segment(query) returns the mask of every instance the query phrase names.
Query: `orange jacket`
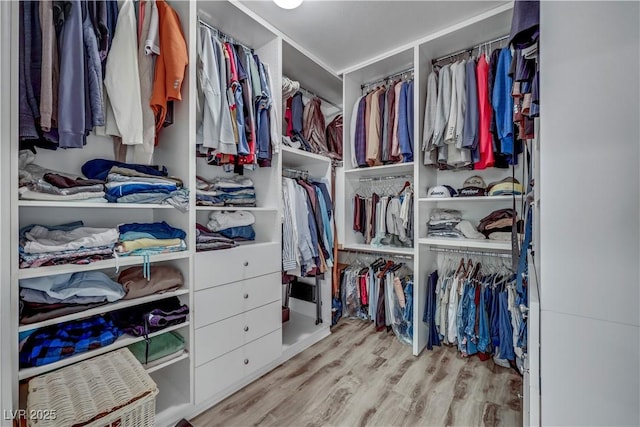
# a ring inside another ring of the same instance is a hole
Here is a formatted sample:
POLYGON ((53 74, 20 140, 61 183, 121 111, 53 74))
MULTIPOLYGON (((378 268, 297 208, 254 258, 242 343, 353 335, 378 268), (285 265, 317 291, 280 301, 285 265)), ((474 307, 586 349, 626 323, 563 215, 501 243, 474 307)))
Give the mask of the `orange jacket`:
POLYGON ((169 6, 165 0, 156 0, 159 17, 159 34, 160 54, 156 59, 155 74, 150 104, 155 116, 156 128, 156 146, 158 142, 158 135, 163 126, 167 112, 167 101, 181 100, 181 88, 188 63, 188 51, 179 17, 173 9, 169 6))

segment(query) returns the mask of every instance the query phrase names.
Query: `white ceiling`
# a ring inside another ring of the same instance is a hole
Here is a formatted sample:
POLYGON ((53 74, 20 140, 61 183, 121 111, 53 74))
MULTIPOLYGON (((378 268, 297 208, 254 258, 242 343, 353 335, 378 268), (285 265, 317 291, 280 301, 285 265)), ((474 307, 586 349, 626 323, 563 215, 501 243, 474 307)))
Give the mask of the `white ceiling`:
POLYGON ((305 0, 301 6, 293 10, 285 10, 278 7, 270 0, 239 0, 247 7, 284 33, 335 72, 339 73, 372 57, 406 44, 508 2, 504 1, 391 1, 363 1, 305 0))

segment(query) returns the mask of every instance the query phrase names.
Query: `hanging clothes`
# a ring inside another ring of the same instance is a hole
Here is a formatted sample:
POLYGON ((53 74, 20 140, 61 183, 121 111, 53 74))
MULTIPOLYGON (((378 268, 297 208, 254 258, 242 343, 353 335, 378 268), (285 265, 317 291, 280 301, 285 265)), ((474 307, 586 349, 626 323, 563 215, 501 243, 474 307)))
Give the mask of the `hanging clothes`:
POLYGON ((379 166, 390 163, 413 162, 414 121, 413 107, 414 91, 414 80, 410 79, 405 81, 389 82, 387 86, 379 87, 357 99, 352 109, 351 138, 352 167, 357 168, 379 166))
POLYGON ((427 325, 427 348, 430 350, 441 343, 455 345, 463 357, 477 355, 483 361, 492 358, 499 366, 522 368, 522 360, 526 352, 526 343, 521 337, 526 336, 526 326, 521 308, 517 303, 523 294, 523 290, 518 291, 515 275, 507 270, 496 273, 483 273, 481 264, 461 259, 456 266, 456 258, 445 258, 438 264, 445 267, 428 274, 423 320, 427 325))
POLYGON ((135 145, 133 161, 138 164, 151 164, 159 130, 171 123, 164 120, 172 100, 180 100, 181 86, 188 60, 186 44, 178 15, 164 0, 124 1, 119 6, 117 1, 95 2, 76 0, 62 4, 48 0, 40 2, 20 2, 19 109, 20 148, 83 148, 90 132, 114 137, 114 152, 116 160, 126 162, 127 145, 135 145))
POLYGON ((369 265, 359 260, 350 265, 343 265, 340 274, 340 289, 342 312, 343 317, 360 319, 372 322, 378 332, 392 330, 399 340, 406 345, 412 345, 413 337, 413 275, 410 269, 404 264, 379 258, 369 265))
POLYGON ((282 182, 283 213, 284 217, 283 226, 283 240, 282 249, 283 271, 293 276, 313 276, 325 273, 333 264, 333 246, 334 242, 333 229, 333 204, 326 183, 287 178, 283 177, 282 182))

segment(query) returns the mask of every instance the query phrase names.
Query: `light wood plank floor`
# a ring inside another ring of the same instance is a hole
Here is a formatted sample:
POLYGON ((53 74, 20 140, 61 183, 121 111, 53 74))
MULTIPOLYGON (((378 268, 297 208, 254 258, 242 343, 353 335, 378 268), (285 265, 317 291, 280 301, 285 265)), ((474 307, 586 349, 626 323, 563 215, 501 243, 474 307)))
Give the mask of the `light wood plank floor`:
POLYGON ((392 333, 376 333, 369 322, 342 319, 332 330, 332 335, 301 353, 191 421, 196 427, 227 426, 426 426, 458 425, 463 426, 522 426, 521 400, 517 396, 522 386, 521 377, 513 370, 496 366, 491 360, 483 362, 476 357, 468 359, 461 357, 452 347, 441 347, 414 357, 410 348, 400 343, 392 333))

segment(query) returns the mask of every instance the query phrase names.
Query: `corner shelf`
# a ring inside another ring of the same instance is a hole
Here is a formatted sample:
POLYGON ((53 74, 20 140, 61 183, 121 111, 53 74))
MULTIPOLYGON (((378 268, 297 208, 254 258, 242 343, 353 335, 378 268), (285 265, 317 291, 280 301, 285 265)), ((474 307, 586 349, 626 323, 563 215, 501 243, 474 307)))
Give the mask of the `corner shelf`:
MULTIPOLYGON (((41 366, 20 369, 18 373, 19 380, 30 378, 39 375, 56 370, 63 367, 121 348, 125 347, 134 343, 145 340, 145 336, 137 337, 129 335, 123 335, 110 345, 92 350, 79 354, 74 355, 53 363, 41 366)), ((150 334, 147 337, 151 338, 189 326, 191 322, 187 321, 178 325, 175 325, 150 334)))
POLYGON ((179 289, 172 292, 166 292, 133 299, 124 300, 120 300, 85 310, 81 312, 66 315, 42 321, 29 324, 20 325, 17 331, 22 332, 70 321, 110 312, 129 307, 169 298, 174 296, 189 295, 189 289, 179 289))
POLYGON ((430 237, 419 239, 419 244, 424 245, 458 248, 470 248, 494 250, 498 250, 511 251, 511 242, 495 241, 487 239, 483 240, 475 239, 449 238, 435 238, 430 237))
POLYGON ((348 250, 364 252, 378 253, 395 254, 408 255, 413 256, 415 248, 411 247, 399 247, 387 246, 375 247, 370 245, 364 244, 346 244, 338 250, 348 250))
POLYGON ((313 153, 283 145, 281 147, 281 151, 283 159, 283 163, 293 166, 297 164, 306 164, 310 162, 326 162, 330 166, 331 159, 322 155, 313 153))
MULTIPOLYGON (((117 259, 115 258, 93 262, 89 264, 67 264, 51 266, 47 266, 32 268, 23 268, 18 270, 18 279, 41 277, 59 274, 80 272, 122 267, 137 265, 141 265, 144 261, 142 256, 124 256, 117 259)), ((153 255, 149 258, 151 263, 158 262, 190 258, 190 251, 188 250, 163 254, 153 255)))

